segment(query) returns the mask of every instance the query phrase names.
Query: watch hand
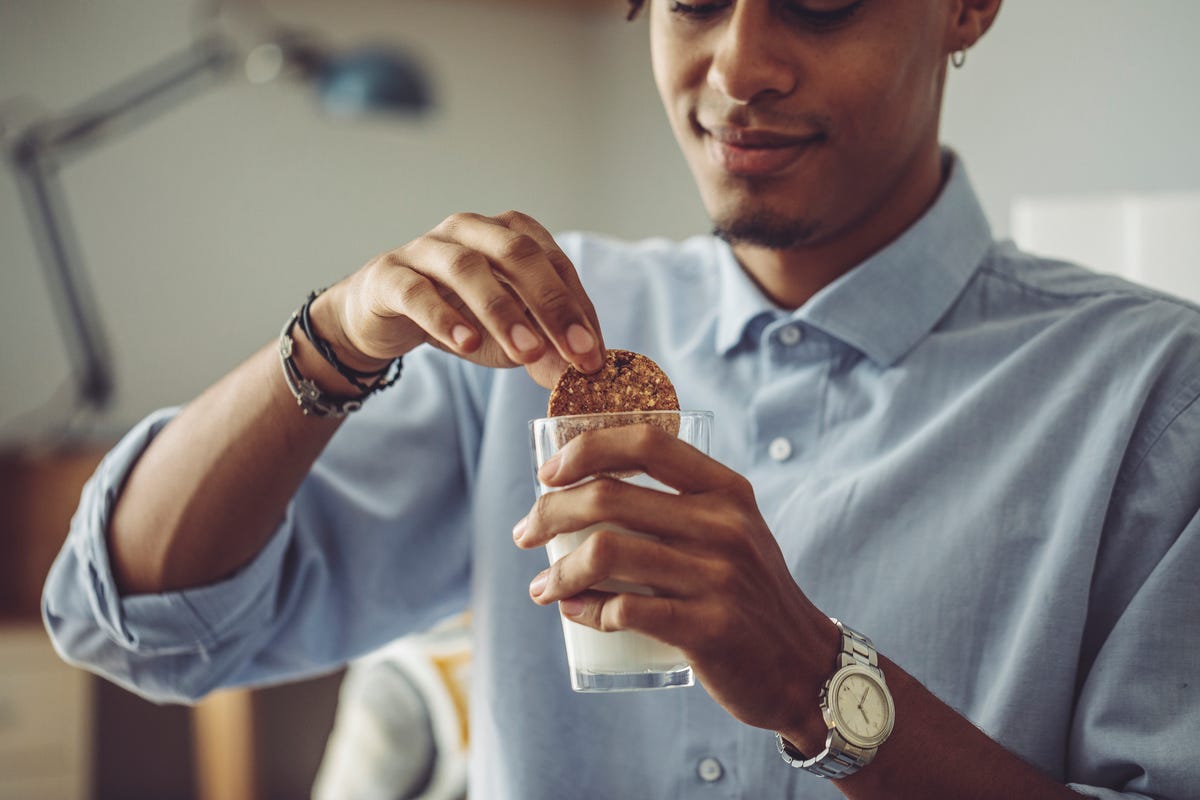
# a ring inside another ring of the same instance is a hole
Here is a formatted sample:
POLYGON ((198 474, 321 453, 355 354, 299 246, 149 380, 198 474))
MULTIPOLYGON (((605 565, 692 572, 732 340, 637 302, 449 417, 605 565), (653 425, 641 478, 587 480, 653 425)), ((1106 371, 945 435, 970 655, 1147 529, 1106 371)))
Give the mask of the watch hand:
POLYGON ((870 720, 861 706, 859 706, 858 709, 862 715, 864 719, 864 721, 870 724, 870 720))
POLYGON ((870 691, 869 685, 864 691, 859 701, 858 706, 861 709, 864 702, 870 691))

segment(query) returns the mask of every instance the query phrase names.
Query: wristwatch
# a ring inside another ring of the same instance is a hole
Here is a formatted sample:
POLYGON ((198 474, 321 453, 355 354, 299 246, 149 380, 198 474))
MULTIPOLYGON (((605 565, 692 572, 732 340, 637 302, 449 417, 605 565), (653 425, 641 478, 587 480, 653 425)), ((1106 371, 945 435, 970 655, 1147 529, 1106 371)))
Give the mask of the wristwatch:
POLYGON ((838 658, 838 669, 824 684, 820 693, 820 706, 823 717, 829 730, 824 751, 808 759, 777 731, 776 736, 778 752, 787 764, 826 778, 839 779, 853 774, 873 760, 880 746, 892 732, 895 713, 894 704, 878 662, 877 654, 870 640, 837 620, 833 619, 842 635, 842 646, 838 658))

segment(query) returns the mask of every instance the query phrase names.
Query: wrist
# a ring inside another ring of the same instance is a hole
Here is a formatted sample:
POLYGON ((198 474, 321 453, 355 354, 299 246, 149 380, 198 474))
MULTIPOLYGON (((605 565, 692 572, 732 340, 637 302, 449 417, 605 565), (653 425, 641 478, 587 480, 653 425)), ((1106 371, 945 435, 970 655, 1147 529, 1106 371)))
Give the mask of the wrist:
POLYGON ((314 383, 321 392, 339 400, 355 398, 361 395, 361 391, 342 375, 321 354, 298 324, 292 331, 293 343, 292 358, 303 375, 314 383))
POLYGON ((309 309, 310 319, 314 334, 328 342, 341 362, 355 370, 368 373, 379 372, 388 366, 394 357, 375 357, 362 352, 346 333, 339 310, 341 307, 339 285, 320 293, 313 301, 309 309))
POLYGON ((778 732, 797 750, 809 758, 825 749, 829 728, 820 708, 820 696, 824 684, 837 668, 841 642, 841 633, 835 624, 826 616, 820 614, 815 633, 810 636, 807 651, 811 656, 803 675, 795 677, 795 692, 790 707, 793 712, 785 723, 778 728, 778 732))
MULTIPOLYGON (((841 640, 834 670, 823 684, 818 705, 828 729, 826 745, 815 751, 802 751, 796 742, 786 739, 782 731, 777 733, 777 747, 782 758, 789 765, 825 778, 840 779, 854 775, 871 763, 892 732, 895 719, 894 704, 874 646, 869 638, 833 619, 841 640)), ((797 738, 812 741, 807 725, 792 732, 797 738)))
POLYGON ((322 292, 312 292, 301 307, 290 316, 281 332, 279 344, 280 363, 286 384, 304 415, 341 418, 361 408, 364 401, 373 394, 390 386, 399 378, 402 368, 402 359, 398 357, 381 369, 371 372, 356 369, 346 364, 338 355, 331 344, 316 329, 311 318, 311 307, 322 292), (339 388, 352 390, 348 394, 339 392, 339 388), (306 373, 304 363, 309 365, 306 373))

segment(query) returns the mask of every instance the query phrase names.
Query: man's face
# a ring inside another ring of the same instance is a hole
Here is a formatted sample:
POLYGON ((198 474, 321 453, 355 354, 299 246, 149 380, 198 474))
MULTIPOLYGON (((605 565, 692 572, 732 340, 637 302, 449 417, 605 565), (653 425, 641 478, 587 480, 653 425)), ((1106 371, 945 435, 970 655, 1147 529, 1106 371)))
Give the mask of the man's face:
POLYGON ((937 160, 937 132, 951 4, 945 0, 695 0, 686 4, 664 0, 651 1, 651 40, 655 78, 672 126, 718 232, 735 243, 779 249, 819 244, 859 235, 893 203, 910 202, 903 189, 915 173, 937 160))

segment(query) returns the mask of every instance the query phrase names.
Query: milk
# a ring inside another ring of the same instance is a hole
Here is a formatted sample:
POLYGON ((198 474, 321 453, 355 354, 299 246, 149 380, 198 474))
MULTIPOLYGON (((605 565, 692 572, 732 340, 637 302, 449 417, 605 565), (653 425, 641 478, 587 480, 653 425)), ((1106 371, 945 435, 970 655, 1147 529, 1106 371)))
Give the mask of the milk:
MULTIPOLYGON (((600 632, 564 617, 562 621, 572 688, 582 692, 622 691, 693 685, 692 671, 681 651, 642 634, 630 631, 600 632)), ((713 417, 708 411, 640 411, 545 418, 530 421, 531 441, 536 465, 540 466, 576 436, 586 436, 603 429, 607 430, 606 436, 649 423, 673 431, 686 443, 707 454, 713 417)), ((601 522, 578 531, 558 534, 546 546, 551 565, 574 550, 598 530, 616 531, 623 535, 655 538, 601 522)), ((620 475, 620 479, 644 488, 674 494, 675 490, 640 472, 620 475)), ((648 587, 605 581, 592 588, 617 593, 653 594, 648 587)), ((538 495, 573 487, 549 487, 538 482, 538 495)))
MULTIPOLYGON (((679 649, 635 631, 602 632, 573 621, 563 615, 562 624, 569 663, 573 671, 572 684, 579 691, 648 688, 656 686, 691 685, 692 677, 686 658, 679 649)), ((556 535, 546 546, 551 565, 582 544, 593 532, 603 529, 636 536, 642 535, 612 525, 596 524, 580 531, 556 535)), ((606 581, 594 586, 597 590, 615 592, 632 592, 647 595, 652 594, 647 588, 615 581, 606 581)))

